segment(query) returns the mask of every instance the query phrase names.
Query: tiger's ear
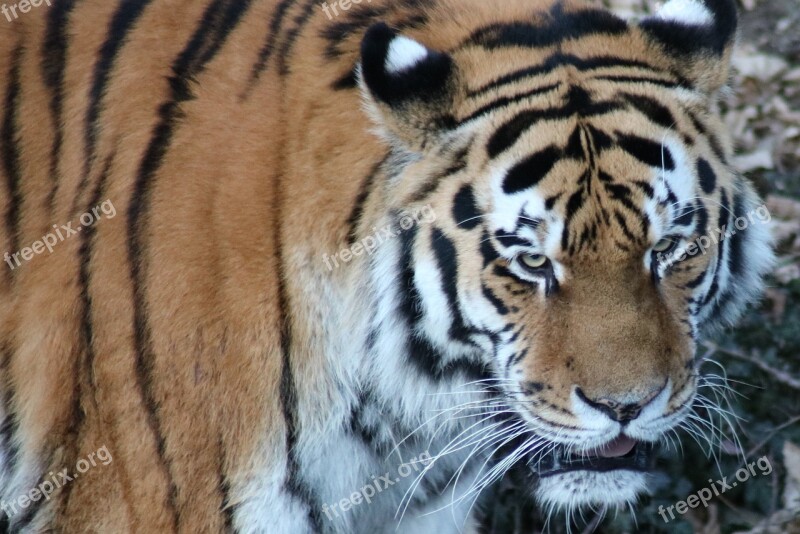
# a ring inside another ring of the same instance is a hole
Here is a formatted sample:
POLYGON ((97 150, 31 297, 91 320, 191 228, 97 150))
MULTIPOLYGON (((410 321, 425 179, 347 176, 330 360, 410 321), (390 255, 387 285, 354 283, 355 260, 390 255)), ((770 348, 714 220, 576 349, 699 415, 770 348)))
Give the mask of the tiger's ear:
POLYGON ((734 0, 670 0, 654 15, 641 21, 639 26, 651 39, 661 45, 664 51, 675 59, 678 72, 682 75, 699 90, 712 95, 728 82, 731 53, 735 38, 737 25, 737 9, 734 0))
POLYGON ((456 67, 452 58, 447 54, 432 50, 409 38, 396 33, 385 24, 379 23, 368 29, 361 46, 360 85, 365 100, 373 116, 390 142, 400 142, 404 148, 416 152, 423 150, 430 140, 455 124, 452 113, 459 85, 456 67))

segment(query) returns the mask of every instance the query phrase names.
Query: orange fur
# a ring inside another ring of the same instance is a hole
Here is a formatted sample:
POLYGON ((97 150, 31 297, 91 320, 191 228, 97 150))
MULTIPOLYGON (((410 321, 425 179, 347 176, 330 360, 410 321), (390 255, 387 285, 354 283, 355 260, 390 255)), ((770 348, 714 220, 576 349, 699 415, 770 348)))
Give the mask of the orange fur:
MULTIPOLYGON (((332 25, 315 2, 291 2, 261 75, 251 78, 279 0, 254 0, 213 56, 184 81, 191 98, 180 98, 172 112, 168 147, 149 179, 141 179, 148 148, 175 97, 172 66, 199 26, 209 1, 151 1, 119 49, 102 96, 94 154, 86 171, 86 119, 94 73, 117 3, 94 0, 78 1, 68 15, 63 80, 58 89, 46 86, 42 68, 61 47, 46 47, 47 24, 55 7, 40 7, 10 24, 0 21, 0 88, 10 90, 15 49, 19 49, 19 91, 14 141, 19 150, 19 203, 5 187, 0 192, 0 210, 7 215, 15 204, 17 225, 0 224, 0 243, 14 253, 108 199, 118 212, 13 270, 4 269, 0 288, 1 392, 13 392, 9 407, 15 417, 17 461, 42 476, 69 466, 106 444, 114 462, 91 470, 39 504, 36 527, 73 532, 217 532, 226 530, 226 511, 252 497, 225 490, 244 486, 253 472, 285 464, 288 425, 281 407, 282 330, 291 329, 291 361, 302 428, 324 428, 330 416, 327 400, 338 394, 331 362, 322 358, 325 330, 312 299, 331 297, 327 284, 351 281, 366 272, 365 260, 328 274, 319 257, 346 245, 348 222, 363 179, 385 155, 386 145, 376 135, 357 88, 331 89, 357 64, 362 27, 341 41, 337 57, 326 57, 324 31, 332 25), (60 115, 52 116, 54 90, 62 91, 60 115), (51 169, 56 131, 64 133, 51 169)), ((526 377, 555 386, 540 398, 557 407, 568 403, 570 384, 581 383, 596 398, 631 391, 646 396, 669 376, 678 385, 690 384, 691 339, 679 326, 678 296, 665 306, 638 267, 641 249, 626 256, 605 255, 602 249, 570 259, 575 280, 547 314, 536 298, 519 305, 526 329, 546 348, 525 363, 526 377), (588 308, 596 320, 584 320, 588 308)), ((439 0, 428 7, 374 0, 378 20, 406 28, 404 34, 436 50, 453 50, 480 25, 517 20, 536 21, 552 4, 548 1, 439 0), (422 11, 428 22, 415 26, 403 22, 422 11)), ((472 89, 549 56, 555 48, 454 51, 461 79, 472 89)), ((390 209, 404 206, 452 157, 444 148, 440 157, 421 161, 397 189, 379 183, 364 207, 362 235, 390 209)), ((560 44, 562 52, 582 56, 604 48, 620 58, 649 61, 670 71, 678 64, 634 30, 618 38, 597 36, 560 44)), ((463 285, 478 287, 482 266, 475 245, 451 221, 442 226, 459 240, 463 285)), ((565 141, 573 125, 540 125, 528 132, 527 148, 565 141)), ((536 80, 541 86, 555 80, 591 87, 599 96, 616 89, 566 69, 536 80)), ((700 63, 685 73, 713 93, 725 78, 725 71, 700 63)), ((436 212, 445 215, 461 182, 440 183, 432 200, 436 212)), ((641 177, 622 155, 608 154, 602 163, 628 182, 641 177)), ((574 170, 565 165, 542 189, 545 197, 561 192, 574 170)), ((462 119, 484 104, 457 94, 452 115, 462 119)), ((488 135, 516 111, 509 109, 495 115, 483 130, 488 135)), ((627 123, 631 116, 623 112, 598 119, 604 126, 627 123)), ((664 89, 632 88, 677 106, 664 89)), ((674 126, 696 138, 703 154, 708 148, 689 123, 674 126)), ((706 267, 714 257, 698 258, 684 278, 706 267)), ((539 96, 534 102, 554 106, 563 93, 539 96)), ((471 154, 470 169, 486 169, 483 154, 471 154)), ((493 288, 508 301, 517 298, 499 283, 493 288)), ((511 90, 487 91, 486 103, 511 90)), ((407 127, 385 116, 387 129, 407 127)), ((643 120, 638 131, 656 135, 643 120)), ((3 183, 14 181, 3 169, 3 183)), ((555 412, 552 419, 572 420, 555 412)))

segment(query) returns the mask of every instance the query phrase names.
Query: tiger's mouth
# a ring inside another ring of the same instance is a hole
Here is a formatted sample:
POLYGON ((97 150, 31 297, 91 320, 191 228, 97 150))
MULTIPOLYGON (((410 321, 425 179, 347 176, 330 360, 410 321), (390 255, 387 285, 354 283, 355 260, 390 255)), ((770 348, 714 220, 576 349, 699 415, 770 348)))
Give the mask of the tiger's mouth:
POLYGON ((626 436, 622 435, 600 448, 586 451, 571 452, 563 445, 556 446, 552 452, 537 460, 534 468, 540 479, 573 471, 584 471, 605 472, 619 470, 645 472, 652 471, 655 466, 655 453, 657 448, 656 444, 636 441, 626 436))

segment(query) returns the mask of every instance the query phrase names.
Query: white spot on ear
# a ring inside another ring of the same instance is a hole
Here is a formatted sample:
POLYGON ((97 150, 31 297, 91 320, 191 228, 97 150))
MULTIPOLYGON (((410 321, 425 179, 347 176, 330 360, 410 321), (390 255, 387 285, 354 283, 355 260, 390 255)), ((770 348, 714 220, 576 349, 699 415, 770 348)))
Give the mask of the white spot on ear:
POLYGON ((428 56, 428 51, 424 46, 409 38, 402 36, 397 36, 391 43, 388 52, 385 64, 386 71, 390 73, 397 73, 412 67, 428 56))
POLYGON ((700 26, 711 25, 714 21, 713 15, 703 3, 699 0, 669 0, 662 8, 657 11, 656 16, 661 19, 691 25, 700 26))

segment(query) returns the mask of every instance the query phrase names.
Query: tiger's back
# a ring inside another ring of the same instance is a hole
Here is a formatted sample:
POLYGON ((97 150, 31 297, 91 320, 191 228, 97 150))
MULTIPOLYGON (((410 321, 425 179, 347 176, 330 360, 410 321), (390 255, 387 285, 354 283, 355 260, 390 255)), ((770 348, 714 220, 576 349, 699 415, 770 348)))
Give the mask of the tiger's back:
MULTIPOLYGON (((357 419, 367 385, 359 370, 370 365, 360 343, 370 338, 371 307, 358 305, 370 267, 368 259, 332 272, 319 260, 323 252, 336 251, 380 221, 390 190, 379 181, 409 163, 375 135, 358 86, 359 47, 365 31, 378 20, 436 50, 451 51, 484 29, 488 41, 494 25, 551 9, 551 2, 510 1, 499 8, 480 1, 370 1, 332 15, 314 0, 122 0, 52 0, 0 27, 0 81, 3 101, 0 133, 2 237, 8 267, 2 275, 2 330, 0 480, 3 503, 18 503, 4 520, 11 531, 39 531, 49 527, 71 531, 298 532, 335 529, 322 517, 321 504, 384 465, 376 459, 355 459, 372 438, 357 419), (105 446, 114 460, 76 474, 73 465, 105 446), (357 471, 322 491, 330 472, 329 463, 352 461, 357 471), (326 439, 360 424, 360 439, 334 452, 326 439), (60 482, 52 495, 21 505, 18 498, 49 480, 60 482), (66 467, 75 477, 68 481, 57 475, 66 467)), ((480 79, 488 82, 502 75, 502 64, 483 71, 475 59, 480 79)), ((438 183, 402 185, 397 195, 405 197, 438 183)), ((382 428, 378 440, 407 426, 382 428)))
MULTIPOLYGON (((277 179, 284 141, 280 136, 283 100, 275 60, 288 61, 293 52, 285 36, 269 30, 264 21, 277 18, 275 2, 61 2, 43 6, 0 28, 0 49, 5 50, 0 68, 5 95, 3 131, 5 249, 14 254, 69 222, 79 232, 61 239, 52 251, 5 270, 3 277, 3 389, 4 397, 3 498, 8 502, 78 461, 105 444, 115 460, 64 485, 52 498, 17 507, 10 525, 38 531, 51 521, 69 531, 116 531, 125 524, 143 531, 222 531, 248 480, 232 476, 283 462, 285 424, 279 398, 281 370, 276 224, 279 217, 277 179), (110 201, 119 212, 81 228, 80 215, 110 201), (271 60, 262 50, 271 38, 284 48, 271 60)), ((284 16, 295 19, 306 6, 291 5, 284 16)))

